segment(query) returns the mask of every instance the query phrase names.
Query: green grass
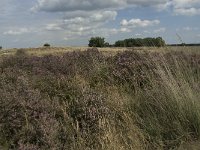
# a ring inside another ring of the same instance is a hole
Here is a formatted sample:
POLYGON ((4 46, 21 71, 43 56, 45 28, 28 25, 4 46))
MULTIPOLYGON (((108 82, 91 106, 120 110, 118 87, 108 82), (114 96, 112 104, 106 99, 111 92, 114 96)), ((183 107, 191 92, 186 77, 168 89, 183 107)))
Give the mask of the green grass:
POLYGON ((194 147, 198 146, 200 135, 200 54, 190 50, 176 50, 168 48, 166 49, 153 49, 142 48, 142 50, 131 50, 111 53, 108 49, 92 49, 85 51, 75 51, 65 52, 66 49, 58 50, 54 53, 52 49, 50 55, 46 55, 48 50, 22 50, 17 50, 15 54, 7 56, 1 54, 0 71, 0 148, 9 149, 70 149, 77 150, 87 149, 130 150, 179 149, 194 147))

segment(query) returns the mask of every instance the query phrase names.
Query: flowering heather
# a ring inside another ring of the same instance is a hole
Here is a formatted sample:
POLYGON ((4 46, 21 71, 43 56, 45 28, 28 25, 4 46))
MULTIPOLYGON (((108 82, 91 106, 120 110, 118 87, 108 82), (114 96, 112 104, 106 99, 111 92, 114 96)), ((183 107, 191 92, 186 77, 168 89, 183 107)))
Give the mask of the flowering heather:
POLYGON ((93 150, 116 149, 150 149, 178 149, 184 143, 199 141, 200 134, 200 55, 181 52, 151 52, 143 51, 139 52, 133 51, 127 51, 121 52, 113 56, 107 56, 94 47, 85 51, 80 51, 68 52, 62 55, 46 55, 41 57, 28 55, 25 49, 18 50, 14 56, 1 56, 0 68, 0 149, 17 149, 21 150, 54 149, 67 149, 76 150, 89 149, 93 150))

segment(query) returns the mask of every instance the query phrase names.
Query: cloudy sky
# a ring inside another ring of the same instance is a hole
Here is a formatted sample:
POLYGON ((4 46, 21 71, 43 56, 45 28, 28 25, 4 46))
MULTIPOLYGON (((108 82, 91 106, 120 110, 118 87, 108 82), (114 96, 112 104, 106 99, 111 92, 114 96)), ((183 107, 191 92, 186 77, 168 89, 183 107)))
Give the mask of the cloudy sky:
POLYGON ((108 42, 113 43, 117 40, 131 37, 135 38, 140 37, 154 37, 161 36, 165 39, 167 43, 180 43, 179 35, 184 43, 200 43, 200 0, 0 0, 0 45, 6 48, 15 47, 38 47, 47 42, 55 46, 84 46, 88 44, 88 39, 93 36, 104 36, 108 42))

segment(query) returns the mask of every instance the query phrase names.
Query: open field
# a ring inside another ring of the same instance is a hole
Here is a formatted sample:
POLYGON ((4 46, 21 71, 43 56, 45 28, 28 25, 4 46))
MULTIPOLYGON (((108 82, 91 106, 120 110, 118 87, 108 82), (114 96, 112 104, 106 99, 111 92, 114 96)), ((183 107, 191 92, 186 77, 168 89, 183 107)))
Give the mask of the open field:
POLYGON ((87 47, 69 47, 67 48, 40 48, 1 50, 0 56, 0 149, 6 149, 35 150, 40 149, 99 150, 161 150, 178 149, 176 150, 188 149, 195 150, 199 148, 200 134, 200 47, 189 47, 145 48, 134 49, 114 48, 87 49, 87 47))
MULTIPOLYGON (((171 47, 165 47, 161 48, 153 47, 144 47, 126 48, 121 47, 117 48, 98 48, 99 50, 100 51, 107 55, 114 55, 125 50, 143 51, 158 52, 178 51, 183 51, 185 52, 199 54, 200 52, 200 47, 198 46, 188 46, 184 47, 180 46, 175 46, 171 47)), ((75 51, 83 51, 89 48, 87 47, 52 47, 48 48, 42 47, 38 47, 40 48, 26 48, 24 49, 29 55, 42 56, 50 54, 58 55, 62 55, 63 53, 75 51)), ((18 49, 16 48, 14 49, 9 49, 1 50, 0 52, 0 56, 5 55, 14 55, 18 49)))

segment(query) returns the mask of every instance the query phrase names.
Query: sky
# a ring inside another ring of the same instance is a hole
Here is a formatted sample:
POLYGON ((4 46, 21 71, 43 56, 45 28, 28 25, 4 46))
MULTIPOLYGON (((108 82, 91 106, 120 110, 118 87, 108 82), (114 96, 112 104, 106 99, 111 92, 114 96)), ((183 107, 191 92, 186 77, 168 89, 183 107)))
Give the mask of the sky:
POLYGON ((116 41, 128 38, 133 38, 156 37, 161 36, 169 44, 185 42, 183 43, 200 43, 200 0, 0 0, 0 46, 7 48, 34 47, 40 47, 45 43, 49 43, 54 46, 86 46, 90 37, 100 36, 105 38, 105 40, 112 44, 116 41))

